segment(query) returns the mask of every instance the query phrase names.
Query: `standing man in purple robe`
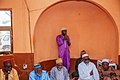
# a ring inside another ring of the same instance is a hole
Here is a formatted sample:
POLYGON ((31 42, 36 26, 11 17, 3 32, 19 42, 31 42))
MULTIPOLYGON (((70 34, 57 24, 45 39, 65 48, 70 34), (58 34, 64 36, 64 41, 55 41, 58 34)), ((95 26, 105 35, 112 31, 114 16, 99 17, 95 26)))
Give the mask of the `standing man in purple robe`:
POLYGON ((61 34, 57 36, 56 40, 58 47, 58 56, 60 59, 61 57, 63 61, 63 65, 68 69, 69 72, 70 66, 70 55, 69 46, 71 45, 69 36, 67 34, 67 29, 65 28, 61 28, 61 34))

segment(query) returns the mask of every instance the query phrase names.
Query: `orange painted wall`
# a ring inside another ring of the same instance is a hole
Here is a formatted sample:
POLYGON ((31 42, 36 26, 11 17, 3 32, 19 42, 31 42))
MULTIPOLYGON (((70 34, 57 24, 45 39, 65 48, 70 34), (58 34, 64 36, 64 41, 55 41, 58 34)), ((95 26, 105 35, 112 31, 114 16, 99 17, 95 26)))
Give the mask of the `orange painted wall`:
MULTIPOLYGON (((46 8, 52 4, 54 4, 54 3, 62 0, 48 0, 50 1, 46 0, 40 2, 42 3, 38 3, 41 1, 37 0, 33 1, 32 0, 28 0, 28 7, 29 5, 31 20, 30 18, 31 26, 31 32, 32 36, 31 37, 33 41, 34 31, 35 25, 40 15, 46 8)), ((91 0, 89 1, 93 1, 104 7, 111 15, 115 21, 115 22, 117 26, 119 31, 120 23, 120 17, 119 19, 120 15, 120 7, 119 3, 120 5, 120 0, 91 0)), ((32 50, 34 53, 34 48, 32 43, 32 50)), ((120 52, 120 47, 119 50, 120 52)), ((120 46, 120 43, 119 44, 120 46)))
POLYGON ((71 50, 71 57, 79 57, 80 50, 86 49, 91 58, 96 59, 109 58, 113 60, 113 61, 117 61, 118 49, 118 37, 117 28, 109 15, 108 15, 101 9, 97 6, 93 4, 87 2, 81 1, 80 2, 74 1, 70 1, 68 2, 60 3, 48 9, 39 17, 37 22, 36 24, 34 38, 34 44, 35 58, 35 62, 38 62, 43 60, 57 58, 58 53, 57 48, 56 41, 56 36, 60 33, 60 29, 62 26, 66 26, 68 30, 68 33, 71 39, 71 42, 72 44, 70 48, 71 50))

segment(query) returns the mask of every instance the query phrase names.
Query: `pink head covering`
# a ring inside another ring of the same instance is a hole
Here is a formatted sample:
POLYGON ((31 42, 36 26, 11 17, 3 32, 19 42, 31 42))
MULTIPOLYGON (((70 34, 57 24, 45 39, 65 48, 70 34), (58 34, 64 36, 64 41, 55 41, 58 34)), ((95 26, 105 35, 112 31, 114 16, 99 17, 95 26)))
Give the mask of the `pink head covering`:
POLYGON ((3 62, 4 66, 5 65, 9 63, 12 64, 11 60, 9 59, 5 60, 3 62))

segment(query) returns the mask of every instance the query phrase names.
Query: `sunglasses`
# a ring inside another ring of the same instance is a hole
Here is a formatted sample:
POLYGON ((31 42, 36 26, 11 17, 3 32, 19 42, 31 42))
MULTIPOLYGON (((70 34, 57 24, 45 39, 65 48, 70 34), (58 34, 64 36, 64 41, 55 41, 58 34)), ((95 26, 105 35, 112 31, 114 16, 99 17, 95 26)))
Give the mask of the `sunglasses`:
POLYGON ((84 61, 91 60, 89 58, 83 60, 86 60, 84 61))

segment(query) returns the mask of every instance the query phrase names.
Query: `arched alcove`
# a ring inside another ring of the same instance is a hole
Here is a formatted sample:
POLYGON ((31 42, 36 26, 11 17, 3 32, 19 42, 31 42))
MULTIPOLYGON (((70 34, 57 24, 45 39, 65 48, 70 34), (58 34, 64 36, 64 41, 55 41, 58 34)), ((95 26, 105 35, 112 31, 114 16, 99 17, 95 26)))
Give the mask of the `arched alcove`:
POLYGON ((110 58, 114 60, 115 61, 117 61, 118 49, 118 35, 117 26, 116 26, 114 21, 107 11, 102 7, 94 2, 86 1, 81 0, 81 1, 72 0, 70 1, 61 1, 55 4, 54 4, 45 10, 39 17, 35 27, 34 38, 35 63, 41 61, 48 59, 50 59, 57 58, 58 52, 56 41, 56 37, 59 33, 60 35, 60 28, 64 26, 68 29, 68 35, 70 36, 72 45, 71 45, 70 49, 71 53, 70 54, 72 58, 75 57, 79 57, 79 55, 80 51, 84 49, 87 51, 91 58, 95 59, 110 58))

